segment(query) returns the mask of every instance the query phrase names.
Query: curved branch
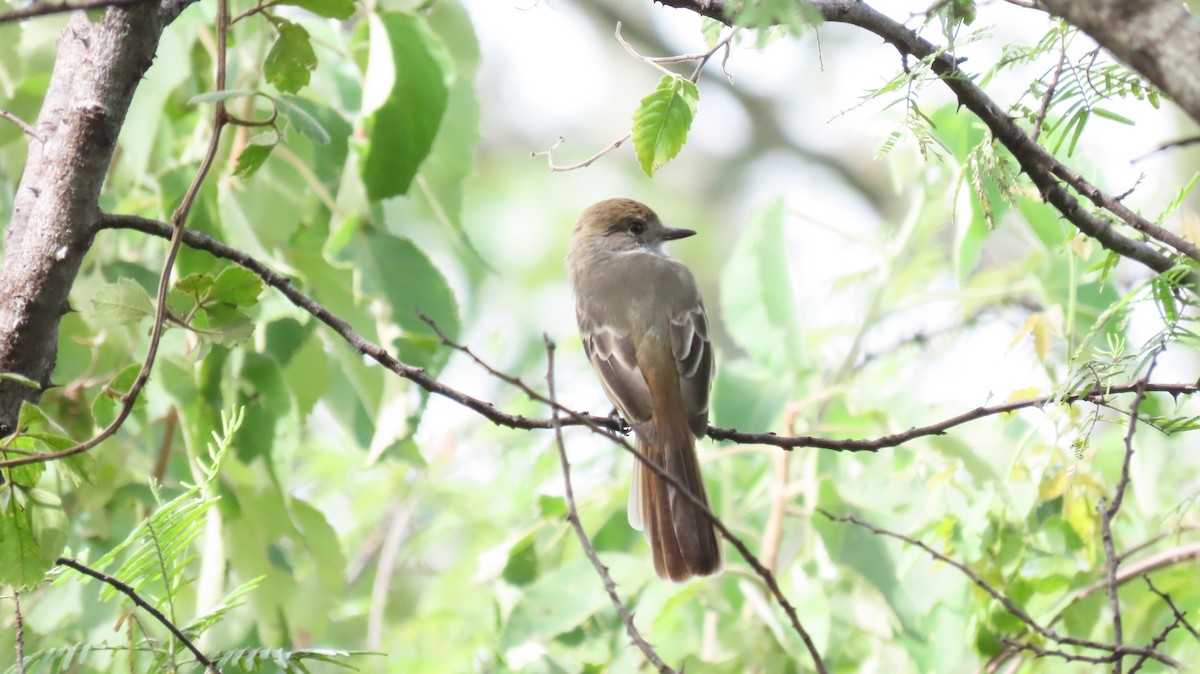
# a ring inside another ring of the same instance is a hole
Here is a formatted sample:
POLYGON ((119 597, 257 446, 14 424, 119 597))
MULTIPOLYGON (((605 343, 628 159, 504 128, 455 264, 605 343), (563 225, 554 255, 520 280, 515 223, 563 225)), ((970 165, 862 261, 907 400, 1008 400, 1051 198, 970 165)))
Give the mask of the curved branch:
POLYGON ((89 567, 69 557, 58 557, 55 564, 68 567, 82 574, 93 578, 107 584, 128 597, 136 605, 150 613, 156 620, 164 626, 191 652, 198 662, 205 666, 206 671, 221 673, 215 661, 209 658, 175 625, 160 611, 140 596, 134 588, 114 577, 89 567))
MULTIPOLYGON (((916 438, 944 434, 947 430, 974 420, 1027 408, 1042 407, 1049 403, 1061 404, 1082 401, 1099 403, 1111 395, 1137 392, 1142 384, 1141 380, 1131 383, 1109 386, 1094 386, 1086 391, 1066 396, 1052 395, 1021 399, 990 406, 982 406, 947 419, 925 426, 912 428, 906 431, 871 439, 834 439, 811 436, 780 436, 773 433, 750 433, 710 426, 708 436, 715 440, 724 440, 742 444, 762 444, 788 449, 804 447, 856 452, 863 451, 872 452, 901 445, 916 438)), ((1178 384, 1145 384, 1144 392, 1163 392, 1175 395, 1188 395, 1200 393, 1200 383, 1178 384)))
MULTIPOLYGON (((362 354, 369 356, 394 373, 412 381, 429 392, 446 397, 476 412, 495 424, 521 430, 554 429, 553 420, 506 413, 497 409, 494 404, 445 385, 418 368, 403 363, 388 353, 383 347, 368 340, 346 322, 292 284, 291 279, 274 271, 251 255, 194 230, 185 229, 182 236, 184 244, 238 264, 255 273, 268 285, 276 289, 295 305, 324 323, 362 354)), ((811 436, 784 436, 773 433, 750 433, 731 428, 709 426, 707 433, 711 439, 741 444, 758 444, 788 449, 808 447, 838 451, 874 451, 898 446, 916 438, 944 434, 947 430, 974 420, 1031 407, 1041 407, 1049 403, 1100 402, 1112 395, 1136 392, 1140 381, 1118 385, 1098 386, 1066 396, 1051 395, 1017 400, 990 406, 982 406, 936 423, 881 437, 862 439, 836 439, 811 436)), ((104 214, 100 223, 101 229, 130 229, 165 238, 172 234, 171 226, 163 222, 131 215, 104 214)), ((585 425, 615 432, 623 430, 616 419, 563 409, 567 417, 560 420, 562 426, 585 425)), ((1200 394, 1199 383, 1153 383, 1145 385, 1145 391, 1167 393, 1174 396, 1200 394)), ((467 355, 475 356, 463 347, 467 355)))
MULTIPOLYGON (((987 125, 993 136, 1008 149, 1048 203, 1053 206, 1080 231, 1098 241, 1106 248, 1122 256, 1139 262, 1161 274, 1175 266, 1175 261, 1145 242, 1132 239, 1118 232, 1111 220, 1089 212, 1063 184, 1061 180, 1097 205, 1123 218, 1128 225, 1148 236, 1173 247, 1200 262, 1200 248, 1122 207, 1118 210, 1118 202, 1063 165, 1033 139, 958 66, 955 58, 899 23, 862 2, 849 2, 842 0, 812 0, 809 4, 821 13, 826 21, 853 25, 872 32, 894 47, 899 53, 928 61, 932 70, 956 96, 960 105, 970 110, 987 125)), ((727 23, 725 0, 655 0, 665 5, 688 10, 727 23)))

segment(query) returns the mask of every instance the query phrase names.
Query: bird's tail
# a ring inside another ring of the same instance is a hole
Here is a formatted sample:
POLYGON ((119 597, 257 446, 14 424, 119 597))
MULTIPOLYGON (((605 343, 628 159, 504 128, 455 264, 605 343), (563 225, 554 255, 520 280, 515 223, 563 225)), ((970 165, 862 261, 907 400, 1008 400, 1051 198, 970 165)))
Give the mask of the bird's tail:
MULTIPOLYGON (((721 547, 712 523, 690 500, 662 478, 651 467, 641 464, 634 471, 634 483, 631 489, 631 522, 637 514, 652 552, 655 569, 660 577, 679 582, 694 576, 706 576, 718 572, 722 566, 721 547)), ((675 432, 659 433, 655 443, 644 442, 639 435, 637 447, 652 461, 661 467, 707 507, 708 499, 695 449, 695 438, 685 426, 675 432)))

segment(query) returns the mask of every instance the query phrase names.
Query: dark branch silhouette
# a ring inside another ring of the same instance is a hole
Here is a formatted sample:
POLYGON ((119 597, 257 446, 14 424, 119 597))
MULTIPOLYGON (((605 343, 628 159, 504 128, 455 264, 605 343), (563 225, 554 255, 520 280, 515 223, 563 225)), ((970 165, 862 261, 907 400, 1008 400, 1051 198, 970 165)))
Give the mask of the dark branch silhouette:
MULTIPOLYGON (((1095 214, 1084 207, 1066 186, 1070 187, 1097 206, 1114 214, 1127 225, 1193 259, 1200 261, 1200 247, 1140 216, 1063 164, 1036 142, 994 101, 976 84, 970 74, 960 69, 954 55, 924 39, 915 32, 864 3, 839 0, 813 0, 809 4, 829 22, 854 25, 877 35, 903 55, 925 60, 931 69, 956 96, 960 105, 967 108, 986 124, 995 139, 1008 149, 1048 203, 1054 207, 1080 231, 1100 242, 1105 248, 1162 273, 1175 267, 1175 260, 1143 241, 1134 240, 1117 231, 1112 220, 1095 214)), ((665 5, 687 10, 729 24, 726 0, 655 0, 665 5)))
POLYGON ((616 585, 598 556, 579 518, 570 475, 570 465, 566 452, 556 399, 556 392, 554 378, 554 358, 555 346, 548 336, 544 336, 547 353, 547 367, 546 380, 555 440, 561 464, 568 512, 567 519, 575 532, 586 555, 604 584, 606 591, 632 642, 661 674, 679 674, 676 670, 667 665, 643 637, 634 624, 634 620, 618 594, 616 585))
POLYGON ((116 578, 87 566, 70 557, 60 557, 55 561, 58 565, 68 567, 78 572, 98 580, 112 587, 128 597, 136 605, 146 611, 173 634, 194 656, 198 662, 205 666, 210 671, 220 674, 220 670, 217 666, 216 662, 210 659, 176 626, 160 611, 141 597, 134 588, 116 578))

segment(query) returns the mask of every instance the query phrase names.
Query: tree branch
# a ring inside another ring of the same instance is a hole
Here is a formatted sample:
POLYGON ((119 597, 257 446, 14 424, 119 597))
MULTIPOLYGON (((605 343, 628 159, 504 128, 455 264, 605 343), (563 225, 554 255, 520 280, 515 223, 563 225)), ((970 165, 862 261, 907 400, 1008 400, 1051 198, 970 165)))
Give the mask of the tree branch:
POLYGON ((82 10, 89 10, 110 7, 126 7, 139 4, 156 2, 156 0, 48 0, 41 2, 32 2, 28 6, 0 13, 0 23, 13 22, 37 17, 82 10))
POLYGON ((679 674, 676 670, 667 665, 637 630, 633 618, 621 600, 614 582, 608 572, 607 568, 600 560, 579 518, 570 475, 570 465, 566 452, 558 410, 554 377, 554 358, 555 346, 548 336, 544 336, 547 354, 547 367, 546 380, 555 440, 562 469, 568 513, 567 518, 575 533, 587 557, 600 577, 612 604, 625 626, 627 634, 651 664, 662 674, 679 674))
POLYGON ((56 561, 57 565, 68 567, 78 572, 107 584, 128 597, 136 605, 145 610, 160 623, 168 629, 194 656, 208 671, 220 674, 220 670, 215 662, 207 657, 193 642, 158 609, 144 600, 131 586, 109 575, 89 567, 69 557, 59 557, 56 561))
POLYGON ((1053 14, 1080 28, 1100 44, 1145 77, 1172 99, 1196 122, 1200 122, 1200 73, 1194 65, 1200 62, 1200 23, 1184 3, 1168 0, 1042 0, 1041 4, 1053 14))
MULTIPOLYGON (((900 54, 928 61, 931 69, 956 96, 960 105, 970 110, 987 125, 995 138, 1008 149, 1048 203, 1054 207, 1081 232, 1097 240, 1106 248, 1124 257, 1137 261, 1159 273, 1167 272, 1176 262, 1149 244, 1126 237, 1115 229, 1112 220, 1090 213, 1059 180, 1063 181, 1100 207, 1109 210, 1125 220, 1126 224, 1196 260, 1200 260, 1200 248, 1135 214, 1063 165, 1034 140, 959 67, 954 56, 937 47, 914 32, 864 3, 841 0, 813 0, 809 3, 829 22, 850 24, 872 32, 894 47, 900 54)), ((685 9, 727 23, 725 0, 655 0, 665 5, 685 9)))

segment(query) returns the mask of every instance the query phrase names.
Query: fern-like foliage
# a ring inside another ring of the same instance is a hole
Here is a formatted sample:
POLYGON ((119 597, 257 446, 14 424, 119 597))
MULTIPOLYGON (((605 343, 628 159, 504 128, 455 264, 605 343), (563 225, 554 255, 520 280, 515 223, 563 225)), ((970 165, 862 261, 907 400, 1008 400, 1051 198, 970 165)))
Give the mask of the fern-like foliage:
POLYGON ((242 648, 217 653, 215 659, 226 674, 233 674, 237 672, 282 672, 286 674, 312 674, 306 665, 306 661, 327 663, 351 671, 358 671, 357 667, 345 660, 349 657, 359 655, 378 655, 372 652, 319 649, 303 649, 295 650, 260 648, 242 648))

